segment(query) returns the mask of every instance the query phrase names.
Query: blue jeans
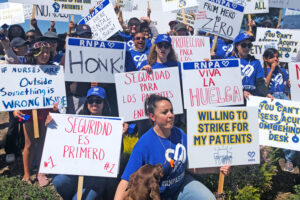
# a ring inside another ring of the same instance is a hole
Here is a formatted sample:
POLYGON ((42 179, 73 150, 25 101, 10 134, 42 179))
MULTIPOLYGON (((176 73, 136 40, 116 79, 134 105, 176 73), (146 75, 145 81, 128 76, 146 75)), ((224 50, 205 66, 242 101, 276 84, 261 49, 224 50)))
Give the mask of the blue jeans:
MULTIPOLYGON (((113 179, 108 178, 98 177, 92 177, 86 176, 84 177, 83 186, 82 199, 89 200, 93 200, 97 198, 101 198, 104 194, 109 181, 113 179)), ((56 190, 61 196, 64 200, 72 200, 70 199, 76 200, 77 198, 77 192, 78 176, 68 175, 56 175, 53 180, 53 184, 56 190)))
MULTIPOLYGON (((291 162, 295 159, 296 153, 296 151, 287 149, 282 149, 283 152, 285 156, 285 160, 289 162, 291 162)), ((290 100, 286 94, 282 92, 276 92, 278 93, 274 93, 273 95, 275 99, 290 100)))

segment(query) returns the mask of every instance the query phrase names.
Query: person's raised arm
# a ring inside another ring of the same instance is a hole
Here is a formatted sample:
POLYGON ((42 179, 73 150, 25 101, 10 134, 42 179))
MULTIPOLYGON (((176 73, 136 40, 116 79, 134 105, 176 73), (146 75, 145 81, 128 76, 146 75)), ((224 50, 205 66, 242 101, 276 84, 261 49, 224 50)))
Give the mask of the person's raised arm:
POLYGON ((42 36, 43 35, 40 30, 38 26, 37 21, 35 18, 32 18, 30 21, 30 22, 32 26, 33 28, 34 26, 35 32, 35 37, 37 38, 42 36))

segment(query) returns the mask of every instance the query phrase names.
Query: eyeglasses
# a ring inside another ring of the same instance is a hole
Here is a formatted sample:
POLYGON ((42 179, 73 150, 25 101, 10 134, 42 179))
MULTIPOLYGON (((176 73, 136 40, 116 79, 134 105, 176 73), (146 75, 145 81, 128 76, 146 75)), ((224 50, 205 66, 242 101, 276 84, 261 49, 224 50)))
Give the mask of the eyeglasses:
POLYGON ((50 49, 50 44, 46 42, 42 41, 34 43, 33 47, 31 48, 36 49, 43 47, 49 47, 50 49))
POLYGON ((240 44, 242 48, 244 48, 248 47, 249 49, 252 48, 253 44, 251 43, 242 43, 240 44))
POLYGON ((145 40, 147 38, 143 37, 135 37, 135 40, 145 40))
POLYGON ((157 46, 160 50, 163 46, 165 49, 168 49, 172 46, 170 44, 166 43, 158 43, 157 46))
POLYGON ((95 104, 100 104, 104 101, 102 99, 98 98, 89 98, 88 100, 87 98, 87 103, 90 104, 97 103, 95 104))

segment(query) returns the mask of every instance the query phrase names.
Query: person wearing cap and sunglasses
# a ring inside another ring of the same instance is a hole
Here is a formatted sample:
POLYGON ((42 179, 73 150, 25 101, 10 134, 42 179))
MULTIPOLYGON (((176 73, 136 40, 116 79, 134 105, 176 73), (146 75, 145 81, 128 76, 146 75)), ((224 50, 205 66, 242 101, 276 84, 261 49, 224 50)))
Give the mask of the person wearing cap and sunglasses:
MULTIPOLYGON (((114 194, 118 183, 118 179, 112 178, 96 177, 86 176, 84 180, 82 199, 86 199, 90 200, 97 199, 113 199, 114 194)), ((111 116, 111 112, 109 104, 107 98, 106 91, 101 87, 94 87, 89 89, 87 93, 86 100, 83 107, 78 113, 82 115, 105 116, 111 116)), ((68 175, 58 175, 53 178, 53 184, 56 190, 61 196, 64 199, 73 199, 77 197, 77 192, 78 176, 68 175)), ((123 128, 123 134, 128 130, 128 124, 124 123, 123 128)), ((49 124, 51 121, 53 119, 49 116, 47 119, 46 124, 49 124)))
POLYGON ((261 96, 265 97, 274 98, 269 92, 269 91, 265 84, 265 80, 264 71, 262 66, 259 60, 255 59, 255 57, 250 55, 249 53, 252 46, 253 46, 252 41, 254 41, 255 40, 253 36, 246 32, 242 32, 244 33, 241 33, 235 38, 234 43, 234 51, 235 55, 228 58, 239 58, 242 72, 242 78, 243 90, 244 98, 247 99, 251 95, 261 96))
POLYGON ((39 38, 39 41, 44 41, 50 44, 51 48, 50 47, 51 54, 51 58, 52 64, 59 65, 63 56, 64 55, 60 52, 57 52, 57 48, 59 39, 56 32, 48 31, 43 35, 43 36, 39 38))

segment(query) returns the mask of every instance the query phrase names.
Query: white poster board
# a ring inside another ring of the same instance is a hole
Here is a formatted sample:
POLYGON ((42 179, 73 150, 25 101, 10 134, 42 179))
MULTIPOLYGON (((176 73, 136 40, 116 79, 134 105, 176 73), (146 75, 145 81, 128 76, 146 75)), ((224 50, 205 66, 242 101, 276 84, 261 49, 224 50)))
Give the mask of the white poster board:
POLYGON ((89 14, 78 22, 78 24, 88 24, 91 28, 93 35, 93 39, 100 40, 106 40, 120 30, 122 30, 121 26, 119 22, 116 14, 112 5, 109 1, 110 0, 104 0, 103 2, 96 7, 95 8, 91 14, 89 14))
POLYGON ((68 38, 67 43, 66 49, 65 66, 65 81, 86 82, 93 82, 110 83, 114 83, 114 73, 119 73, 125 71, 125 43, 121 42, 107 41, 101 41, 88 39, 78 38, 68 38))
POLYGON ((211 106, 234 105, 243 104, 243 94, 242 83, 241 70, 238 59, 231 60, 221 60, 193 62, 182 62, 182 77, 184 100, 184 109, 206 106, 211 106))
POLYGON ((188 109, 187 112, 187 136, 189 168, 219 167, 226 165, 240 165, 259 164, 260 160, 259 141, 257 119, 257 108, 237 107, 222 107, 224 108, 216 107, 212 107, 210 108, 188 109))
MULTIPOLYGON (((134 1, 136 0, 120 0, 119 4, 122 11, 122 12, 124 11, 133 12, 131 11, 136 10, 137 6, 136 2, 134 1)), ((117 3, 117 0, 111 0, 110 2, 114 5, 118 4, 117 3)))
POLYGON ((58 13, 53 12, 49 5, 36 5, 36 9, 35 18, 38 20, 52 21, 56 21, 69 22, 69 16, 68 14, 58 13))
POLYGON ((25 110, 37 109, 46 108, 53 108, 53 103, 58 102, 60 105, 65 106, 67 105, 63 70, 63 66, 49 65, 10 65, 6 64, 4 65, 0 65, 0 97, 1 95, 0 111, 25 110))
POLYGON ((33 5, 31 4, 22 4, 23 6, 24 19, 27 20, 25 19, 30 19, 32 16, 33 5))
POLYGON ((277 42, 252 42, 253 46, 250 50, 250 55, 255 56, 256 59, 261 60, 259 61, 263 64, 264 63, 263 58, 263 53, 264 53, 266 49, 271 48, 277 49, 277 42))
POLYGON ((58 114, 51 113, 53 120, 48 126, 47 131, 40 167, 39 173, 54 174, 62 174, 75 175, 90 176, 113 177, 117 177, 119 169, 119 164, 121 148, 122 132, 123 127, 122 124, 123 120, 120 118, 113 118, 105 117, 58 114))
POLYGON ((209 37, 197 36, 172 36, 172 45, 174 50, 177 55, 178 61, 183 62, 190 62, 202 60, 206 58, 211 59, 210 54, 210 42, 209 37))
POLYGON ((299 102, 284 100, 275 99, 271 102, 271 98, 265 98, 253 96, 250 96, 250 98, 247 102, 247 106, 258 108, 258 117, 259 133, 259 137, 260 145, 263 145, 300 151, 299 141, 300 125, 299 126, 300 119, 299 115, 300 113, 300 109, 299 102))
POLYGON ((300 9, 300 7, 299 0, 269 0, 269 7, 282 8, 287 8, 300 9))
POLYGON ((225 38, 232 40, 239 34, 243 18, 244 7, 238 4, 235 4, 228 0, 216 1, 203 0, 201 1, 195 14, 194 28, 198 28, 203 31, 225 38))
POLYGON ((250 14, 265 13, 269 13, 269 0, 233 0, 233 2, 241 5, 244 6, 244 14, 250 14))
POLYGON ((278 49, 279 53, 279 58, 281 62, 292 62, 294 61, 297 54, 298 50, 300 47, 300 30, 282 29, 262 28, 257 28, 256 38, 256 42, 277 42, 278 49))
POLYGON ((291 99, 294 101, 300 101, 300 63, 298 62, 296 63, 289 63, 289 76, 291 87, 291 99))
POLYGON ((145 99, 151 95, 151 94, 155 94, 166 97, 170 99, 172 103, 174 111, 174 114, 179 114, 183 113, 181 93, 181 89, 180 85, 178 67, 170 67, 161 69, 157 69, 153 70, 152 75, 145 71, 141 71, 122 73, 115 74, 116 88, 118 101, 118 105, 119 115, 123 117, 125 121, 132 121, 144 119, 148 118, 145 113, 144 106, 145 99))
POLYGON ((24 18, 23 8, 22 4, 16 3, 0 3, 0 26, 4 24, 11 25, 15 24, 19 24, 24 23, 25 19, 24 18))
POLYGON ((197 0, 161 0, 162 4, 163 11, 166 12, 170 11, 177 10, 184 8, 192 7, 197 6, 197 0))

